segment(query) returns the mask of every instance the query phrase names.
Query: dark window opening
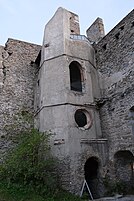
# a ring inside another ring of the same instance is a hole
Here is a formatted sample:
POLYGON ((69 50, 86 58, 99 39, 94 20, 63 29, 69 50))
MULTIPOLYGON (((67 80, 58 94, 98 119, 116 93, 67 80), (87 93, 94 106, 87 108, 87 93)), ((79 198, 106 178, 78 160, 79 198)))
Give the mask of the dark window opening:
POLYGON ((71 33, 74 33, 74 30, 71 30, 71 33))
POLYGON ((83 126, 87 125, 87 118, 85 113, 81 110, 77 110, 75 113, 75 120, 78 126, 81 127, 85 127, 83 126))
POLYGON ((120 30, 123 30, 124 29, 124 25, 120 27, 120 30))
POLYGON ((130 124, 132 127, 132 133, 134 136, 134 107, 133 105, 130 109, 130 124))
POLYGON ((47 43, 43 46, 46 48, 49 47, 49 43, 47 43))
POLYGON ((69 67, 70 71, 70 84, 71 90, 82 92, 82 87, 81 76, 80 67, 81 67, 79 63, 75 61, 73 61, 70 65, 69 67))
POLYGON ((107 44, 105 44, 104 46, 103 44, 103 49, 106 50, 107 46, 107 44))
POLYGON ((35 61, 35 63, 37 66, 38 68, 40 66, 41 56, 41 49, 35 61))
POLYGON ((37 81, 38 87, 40 83, 40 80, 37 81))
POLYGON ((118 41, 120 33, 118 32, 115 36, 115 37, 118 41))
POLYGON ((11 56, 13 52, 8 51, 9 56, 11 56))
POLYGON ((134 27, 134 23, 133 21, 131 27, 134 27))
POLYGON ((133 105, 130 109, 131 112, 134 112, 134 107, 133 105))

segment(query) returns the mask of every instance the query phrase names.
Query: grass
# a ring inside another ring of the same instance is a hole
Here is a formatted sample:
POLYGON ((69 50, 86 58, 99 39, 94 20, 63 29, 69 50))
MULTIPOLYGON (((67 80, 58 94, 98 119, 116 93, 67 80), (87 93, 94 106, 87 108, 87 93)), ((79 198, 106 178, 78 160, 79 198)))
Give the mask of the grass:
POLYGON ((71 194, 67 192, 62 190, 58 190, 53 194, 49 194, 45 193, 41 195, 38 193, 34 191, 35 190, 29 187, 23 186, 17 184, 13 184, 7 185, 6 183, 2 182, 0 182, 0 201, 82 201, 82 199, 77 196, 71 194))

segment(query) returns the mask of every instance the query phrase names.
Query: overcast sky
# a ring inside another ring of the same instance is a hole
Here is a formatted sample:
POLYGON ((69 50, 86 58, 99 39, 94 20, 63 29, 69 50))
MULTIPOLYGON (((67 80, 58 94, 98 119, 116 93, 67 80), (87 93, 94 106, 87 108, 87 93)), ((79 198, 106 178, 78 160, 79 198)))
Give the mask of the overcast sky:
POLYGON ((42 44, 43 34, 45 25, 54 14, 58 7, 63 7, 79 15, 80 24, 81 30, 81 34, 85 34, 86 29, 90 26, 97 17, 103 18, 106 33, 108 32, 124 17, 134 8, 134 0, 0 0, 0 21, 1 19, 0 28, 0 45, 4 45, 8 38, 12 38, 29 42, 37 44, 42 44))

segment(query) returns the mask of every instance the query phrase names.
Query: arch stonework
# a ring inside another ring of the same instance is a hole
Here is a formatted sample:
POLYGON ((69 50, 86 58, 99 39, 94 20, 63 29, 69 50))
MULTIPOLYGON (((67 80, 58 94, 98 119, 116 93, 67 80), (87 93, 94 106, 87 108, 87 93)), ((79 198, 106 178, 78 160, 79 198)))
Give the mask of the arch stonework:
POLYGON ((128 190, 132 188, 133 186, 134 188, 134 156, 132 152, 128 150, 119 150, 121 151, 117 151, 114 155, 114 161, 115 175, 116 181, 122 183, 126 186, 126 190, 128 190))

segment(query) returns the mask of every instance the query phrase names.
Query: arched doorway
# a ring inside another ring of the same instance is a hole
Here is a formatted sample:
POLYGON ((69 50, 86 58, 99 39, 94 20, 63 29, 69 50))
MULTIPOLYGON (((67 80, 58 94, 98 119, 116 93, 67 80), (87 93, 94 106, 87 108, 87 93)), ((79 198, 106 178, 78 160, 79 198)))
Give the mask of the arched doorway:
POLYGON ((117 151, 119 152, 115 153, 114 157, 115 167, 115 174, 117 181, 119 181, 126 185, 129 189, 132 187, 134 187, 134 156, 130 151, 126 150, 121 150, 123 151, 117 151))
POLYGON ((85 174, 85 178, 87 182, 91 192, 93 196, 93 198, 98 198, 100 197, 99 188, 99 163, 98 158, 94 157, 90 157, 86 162, 84 168, 85 174))

